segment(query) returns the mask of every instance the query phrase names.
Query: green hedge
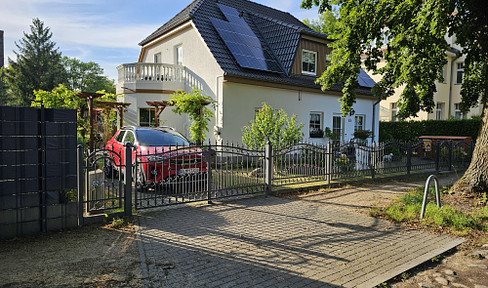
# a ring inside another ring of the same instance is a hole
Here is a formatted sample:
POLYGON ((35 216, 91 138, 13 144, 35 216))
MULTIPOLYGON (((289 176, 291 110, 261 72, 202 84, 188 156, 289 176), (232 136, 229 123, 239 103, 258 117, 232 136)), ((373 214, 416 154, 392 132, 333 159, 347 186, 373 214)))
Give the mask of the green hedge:
POLYGON ((481 123, 481 118, 476 118, 472 119, 463 119, 441 120, 408 121, 386 122, 381 121, 379 125, 379 138, 380 142, 389 140, 410 141, 415 140, 420 136, 470 136, 474 141, 477 137, 481 123))

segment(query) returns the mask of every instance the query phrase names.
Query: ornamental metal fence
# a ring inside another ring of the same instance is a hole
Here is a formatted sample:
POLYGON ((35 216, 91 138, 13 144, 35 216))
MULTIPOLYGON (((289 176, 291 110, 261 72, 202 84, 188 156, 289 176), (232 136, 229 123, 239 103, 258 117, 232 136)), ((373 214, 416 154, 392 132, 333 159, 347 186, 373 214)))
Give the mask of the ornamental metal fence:
POLYGON ((474 143, 461 141, 441 141, 427 144, 420 142, 410 143, 394 142, 368 145, 362 142, 352 142, 343 144, 331 143, 320 145, 309 143, 298 143, 274 150, 269 143, 264 149, 251 149, 237 145, 213 144, 198 146, 172 147, 141 150, 128 146, 123 151, 98 150, 89 155, 87 159, 83 159, 83 153, 79 151, 79 180, 80 190, 79 199, 85 214, 109 213, 115 211, 131 214, 133 209, 137 210, 200 201, 212 201, 234 196, 243 196, 259 193, 278 193, 283 190, 298 189, 301 184, 306 184, 308 188, 359 180, 375 179, 385 177, 438 172, 467 168, 473 151, 474 143))

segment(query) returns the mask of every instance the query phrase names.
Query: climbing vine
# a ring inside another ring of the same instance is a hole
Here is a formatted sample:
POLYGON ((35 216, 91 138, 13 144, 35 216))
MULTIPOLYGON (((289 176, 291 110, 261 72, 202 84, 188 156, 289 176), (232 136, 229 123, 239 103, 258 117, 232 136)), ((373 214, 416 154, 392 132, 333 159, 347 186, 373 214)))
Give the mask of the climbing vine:
POLYGON ((209 109, 209 105, 214 105, 215 101, 210 97, 202 94, 202 91, 193 87, 191 93, 187 93, 179 90, 170 95, 169 105, 175 106, 172 111, 179 115, 183 114, 187 114, 192 122, 190 128, 190 140, 196 142, 198 146, 202 144, 207 132, 209 131, 208 126, 209 121, 213 116, 213 112, 209 109))

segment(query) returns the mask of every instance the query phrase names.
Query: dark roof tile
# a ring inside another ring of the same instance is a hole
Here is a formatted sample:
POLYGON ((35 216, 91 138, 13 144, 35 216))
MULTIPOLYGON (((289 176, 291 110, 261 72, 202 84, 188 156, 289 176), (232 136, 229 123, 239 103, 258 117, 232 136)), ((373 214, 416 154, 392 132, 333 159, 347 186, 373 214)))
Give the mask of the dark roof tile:
MULTIPOLYGON (((320 88, 313 77, 298 75, 294 75, 290 73, 293 62, 301 35, 306 34, 321 38, 327 39, 326 35, 316 32, 288 13, 246 0, 196 0, 142 41, 139 45, 144 45, 183 23, 191 19, 216 60, 226 75, 244 78, 268 81, 305 87, 320 88), (232 7, 243 13, 243 17, 259 39, 264 49, 274 56, 283 69, 285 73, 279 73, 263 71, 240 67, 227 47, 211 23, 210 18, 215 18, 227 21, 218 7, 217 3, 232 7)), ((366 73, 359 73, 358 78, 361 87, 356 92, 370 95, 373 81, 366 73)), ((335 85, 331 90, 341 91, 340 85, 335 85)))

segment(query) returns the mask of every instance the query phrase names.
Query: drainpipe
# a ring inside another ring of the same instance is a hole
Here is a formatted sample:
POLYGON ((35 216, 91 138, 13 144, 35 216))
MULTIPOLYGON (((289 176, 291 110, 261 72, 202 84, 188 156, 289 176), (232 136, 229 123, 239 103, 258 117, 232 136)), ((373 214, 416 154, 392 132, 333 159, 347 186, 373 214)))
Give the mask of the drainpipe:
POLYGON ((376 109, 375 111, 375 106, 379 104, 382 99, 377 100, 373 105, 373 109, 372 122, 372 140, 374 143, 375 139, 375 113, 376 109))
POLYGON ((452 110, 451 112, 452 98, 453 80, 453 75, 455 60, 459 58, 459 56, 455 54, 454 55, 454 56, 452 60, 451 59, 451 64, 449 88, 449 95, 448 106, 449 104, 448 111, 448 117, 449 119, 452 115, 451 116, 452 110))

